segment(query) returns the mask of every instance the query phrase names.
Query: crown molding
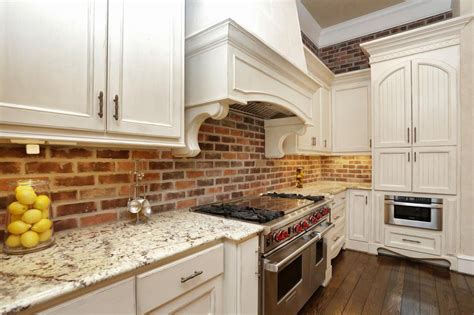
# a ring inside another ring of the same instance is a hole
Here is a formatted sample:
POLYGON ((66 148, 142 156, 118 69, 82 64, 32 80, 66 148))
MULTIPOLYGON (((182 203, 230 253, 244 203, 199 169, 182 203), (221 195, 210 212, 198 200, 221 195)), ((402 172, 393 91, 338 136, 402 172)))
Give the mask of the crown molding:
POLYGON ((370 63, 374 63, 392 59, 435 49, 456 45, 460 43, 460 33, 464 26, 471 21, 472 16, 463 16, 423 27, 364 43, 360 44, 361 49, 369 56, 370 63))
POLYGON ((347 84, 355 82, 370 81, 371 73, 370 67, 366 69, 359 70, 357 71, 353 71, 345 73, 335 75, 333 82, 333 85, 343 84, 347 84))
POLYGON ((308 73, 312 78, 322 85, 329 87, 334 79, 335 75, 310 49, 304 46, 304 53, 307 65, 308 73))

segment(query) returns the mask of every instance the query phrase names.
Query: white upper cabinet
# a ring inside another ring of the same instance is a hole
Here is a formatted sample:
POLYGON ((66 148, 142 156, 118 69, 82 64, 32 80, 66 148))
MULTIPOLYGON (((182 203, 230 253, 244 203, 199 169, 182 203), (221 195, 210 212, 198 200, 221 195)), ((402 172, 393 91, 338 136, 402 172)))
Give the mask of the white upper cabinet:
POLYGON ((343 152, 370 152, 371 148, 371 124, 370 93, 370 74, 368 70, 363 70, 357 72, 336 76, 332 89, 332 151, 336 153, 343 152))
POLYGON ((374 147, 407 147, 411 146, 411 65, 410 61, 405 61, 394 66, 383 73, 373 82, 374 132, 374 147))
POLYGON ((414 59, 412 63, 413 125, 413 146, 456 145, 457 97, 457 73, 456 69, 444 62, 431 59, 414 59))
POLYGON ((373 175, 374 185, 375 190, 401 191, 411 191, 412 185, 412 155, 411 148, 389 148, 385 149, 374 149, 374 173, 373 175))
POLYGON ((107 128, 110 132, 142 135, 147 136, 156 134, 167 137, 177 137, 181 136, 183 108, 183 81, 184 35, 184 26, 182 22, 184 14, 184 1, 166 0, 155 1, 145 0, 115 0, 110 2, 109 35, 109 90, 108 101, 110 105, 107 117, 108 124, 107 128))
POLYGON ((69 129, 100 131, 105 131, 105 121, 97 115, 100 111, 100 94, 105 103, 106 81, 107 0, 85 1, 57 1, 53 0, 35 1, 12 1, 0 1, 0 123, 23 126, 36 126, 69 129))
POLYGON ((24 138, 45 141, 85 142, 106 144, 180 147, 184 146, 184 0, 164 0, 160 1, 144 0, 115 0, 29 1, 0 1, 0 111, 1 137, 9 139, 24 138))

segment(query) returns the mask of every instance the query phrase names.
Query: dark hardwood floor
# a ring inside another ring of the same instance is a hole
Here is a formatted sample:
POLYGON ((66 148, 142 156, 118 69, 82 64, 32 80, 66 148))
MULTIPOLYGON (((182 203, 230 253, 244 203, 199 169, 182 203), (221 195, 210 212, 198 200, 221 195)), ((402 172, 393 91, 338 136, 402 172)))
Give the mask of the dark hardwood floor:
POLYGON ((333 261, 333 278, 326 288, 319 288, 300 312, 299 315, 322 314, 385 314, 474 314, 474 277, 464 275, 452 272, 445 268, 437 267, 399 258, 384 256, 375 256, 346 250, 341 252, 333 261))

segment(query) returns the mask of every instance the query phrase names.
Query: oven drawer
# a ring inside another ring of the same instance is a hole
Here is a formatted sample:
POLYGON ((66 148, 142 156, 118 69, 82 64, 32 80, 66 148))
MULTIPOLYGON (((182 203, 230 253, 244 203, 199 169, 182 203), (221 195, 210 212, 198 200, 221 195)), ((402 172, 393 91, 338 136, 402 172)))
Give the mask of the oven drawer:
POLYGON ((432 233, 423 231, 418 231, 414 232, 406 229, 390 227, 385 227, 385 245, 388 247, 392 247, 402 249, 409 250, 417 252, 430 254, 437 255, 441 255, 441 235, 436 233, 432 233))
POLYGON ((137 304, 140 313, 145 313, 168 301, 189 291, 207 281, 223 273, 224 269, 224 254, 223 245, 220 244, 158 268, 137 276, 136 284, 137 304))

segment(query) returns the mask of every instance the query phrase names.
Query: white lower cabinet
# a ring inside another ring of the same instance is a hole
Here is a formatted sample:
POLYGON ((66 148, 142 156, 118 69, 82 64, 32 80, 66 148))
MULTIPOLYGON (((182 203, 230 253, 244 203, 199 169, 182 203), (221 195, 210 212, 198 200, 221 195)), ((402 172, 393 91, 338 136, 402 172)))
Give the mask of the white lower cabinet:
POLYGON ((371 204, 371 192, 367 190, 350 190, 349 195, 349 206, 347 216, 347 237, 346 246, 347 248, 362 251, 368 251, 369 231, 369 216, 371 204))
POLYGON ((330 260, 334 258, 338 255, 340 251, 343 247, 345 242, 346 226, 346 190, 334 196, 334 204, 331 211, 331 218, 334 228, 329 231, 327 237, 326 235, 328 250, 328 256, 330 260))
POLYGON ((220 244, 213 247, 189 256, 175 262, 137 276, 136 292, 137 298, 137 314, 178 314, 186 309, 190 310, 194 310, 199 313, 214 314, 222 313, 222 309, 224 260, 224 246, 220 244), (201 292, 201 294, 196 294, 196 292, 201 292))
POLYGON ((58 305, 54 307, 38 313, 39 314, 49 315, 78 314, 135 314, 136 310, 135 295, 135 278, 132 277, 97 290, 77 298, 58 305))

